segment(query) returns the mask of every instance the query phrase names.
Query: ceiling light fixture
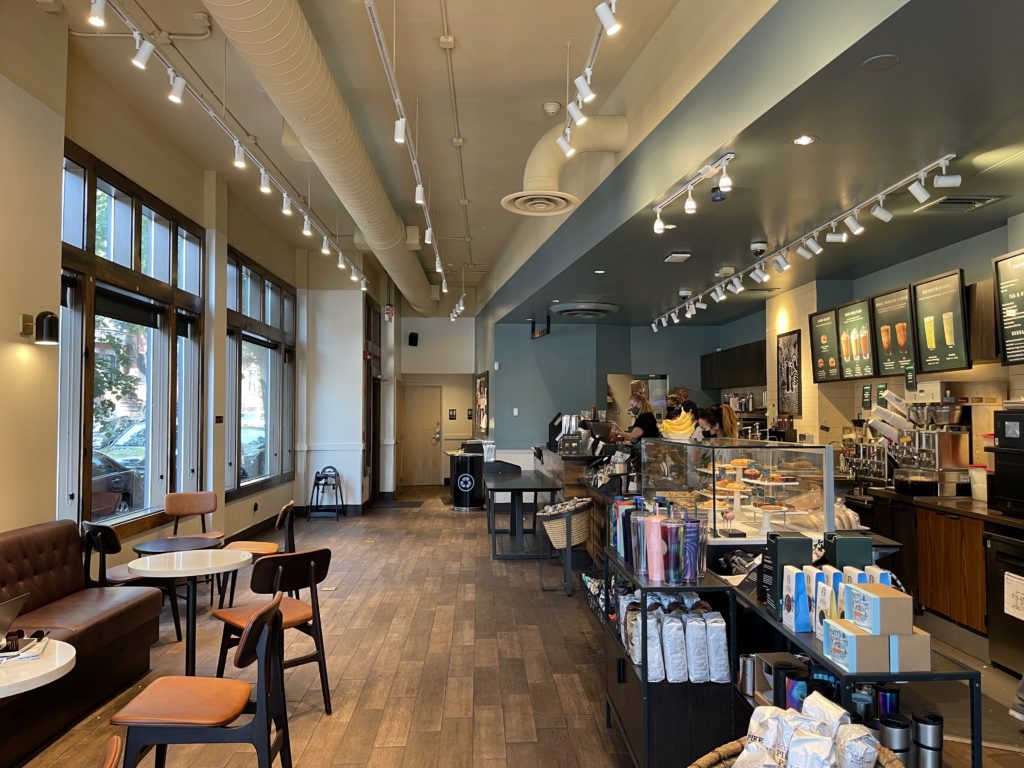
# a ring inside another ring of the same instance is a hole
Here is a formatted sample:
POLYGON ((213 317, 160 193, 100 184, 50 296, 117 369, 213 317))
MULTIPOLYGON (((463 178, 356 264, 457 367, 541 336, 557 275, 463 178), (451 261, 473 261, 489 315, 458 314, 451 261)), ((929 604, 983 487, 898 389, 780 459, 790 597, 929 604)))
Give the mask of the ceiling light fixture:
POLYGON ((687 214, 694 214, 697 209, 697 205, 692 196, 692 187, 687 187, 687 199, 684 204, 684 212, 687 214))
POLYGON ((448 290, 448 285, 446 277, 442 277, 442 293, 447 294, 449 289, 448 290))
POLYGON ((590 85, 590 76, 588 72, 575 78, 574 83, 580 98, 584 103, 588 103, 594 100, 596 96, 590 85))
POLYGON ((703 300, 703 295, 694 303, 695 309, 703 310, 707 309, 707 304, 703 300))
POLYGON ((715 285, 711 292, 711 297, 716 303, 720 303, 725 300, 727 297, 724 290, 721 285, 715 285))
POLYGON ((556 143, 563 152, 566 157, 570 158, 576 154, 575 148, 571 145, 569 136, 567 134, 563 134, 556 139, 556 143))
POLYGON ((735 158, 735 154, 730 152, 711 163, 702 167, 699 172, 679 185, 671 192, 652 206, 656 214, 658 214, 685 194, 687 199, 684 204, 684 211, 689 214, 695 213, 697 208, 696 202, 693 198, 693 190, 701 182, 719 176, 717 185, 712 191, 712 200, 718 202, 724 200, 728 191, 732 189, 732 180, 727 173, 727 165, 735 158))
POLYGON ((601 2, 596 7, 596 13, 607 35, 613 36, 621 30, 621 23, 618 22, 615 15, 616 0, 611 0, 611 2, 601 2))
POLYGON ((425 244, 429 245, 433 243, 433 232, 432 227, 427 227, 425 231, 424 240, 425 244))
POLYGON ((105 27, 105 14, 106 0, 91 0, 90 5, 90 11, 88 17, 88 23, 92 26, 99 28, 105 27))
POLYGON ((678 309, 670 311, 670 315, 674 325, 679 323, 679 318, 678 309))
POLYGON ((658 330, 657 321, 655 321, 651 323, 651 327, 653 332, 657 333, 658 330))
POLYGON ((738 294, 746 290, 742 284, 742 273, 741 275, 737 275, 732 278, 727 285, 727 289, 734 294, 738 294))
POLYGON ((603 269, 595 269, 594 272, 595 275, 604 275, 607 271, 603 269))
POLYGON ((667 327, 668 322, 668 318, 666 314, 661 317, 661 321, 662 327, 667 327))
POLYGON ((826 234, 826 242, 831 243, 846 243, 848 239, 848 233, 844 232, 837 232, 836 227, 836 223, 834 220, 831 224, 832 231, 826 234))
POLYGON ((359 280, 359 277, 354 261, 351 265, 351 269, 350 280, 354 282, 359 280))
POLYGON ((425 201, 425 195, 424 188, 422 184, 417 184, 415 188, 414 196, 414 200, 417 205, 424 205, 425 201))
POLYGON ((586 114, 582 110, 576 101, 573 101, 568 104, 567 109, 569 114, 576 126, 582 126, 587 122, 588 118, 586 114))
POLYGON ((366 277, 362 277, 360 283, 361 291, 366 292, 367 292, 368 288, 368 282, 366 277))
POLYGON ((289 194, 286 192, 282 192, 282 214, 288 216, 292 216, 292 210, 290 198, 289 194))
POLYGON ((861 235, 865 230, 858 220, 855 211, 845 217, 843 222, 853 235, 861 235))
POLYGON ((717 187, 723 192, 727 193, 732 190, 732 180, 728 173, 727 168, 728 160, 723 160, 721 166, 721 173, 717 187))
POLYGON ((322 241, 321 253, 324 255, 330 255, 330 250, 329 241, 326 235, 324 235, 322 241))
POLYGON ((407 121, 405 117, 400 117, 395 120, 393 137, 395 143, 401 144, 405 144, 406 128, 407 121))
POLYGON ((173 103, 180 104, 183 96, 186 85, 184 78, 176 74, 173 69, 168 69, 168 73, 171 85, 171 89, 168 95, 168 99, 173 103))
POLYGON ((817 233, 815 235, 807 238, 804 241, 805 246, 812 251, 815 255, 819 255, 823 252, 823 248, 816 239, 817 233))
POLYGON ((337 267, 340 271, 346 267, 346 260, 343 254, 340 251, 338 255, 338 260, 337 267))
POLYGON ((794 138, 792 144, 800 146, 807 146, 814 143, 817 139, 817 137, 810 135, 804 134, 794 138))
POLYGON ((687 319, 692 318, 696 314, 696 310, 693 303, 688 303, 686 306, 685 315, 687 319))
POLYGON ((791 266, 784 252, 778 252, 772 259, 772 265, 776 272, 780 274, 788 270, 791 266))
POLYGON ((269 174, 266 170, 261 168, 260 171, 260 180, 259 191, 265 194, 270 194, 272 190, 269 174))
POLYGON ((307 237, 312 236, 312 232, 311 223, 308 215, 304 215, 304 219, 303 223, 302 234, 307 237))
POLYGON ((810 260, 814 258, 814 253, 801 244, 796 249, 796 253, 806 260, 810 260))
POLYGON ((758 264, 753 268, 750 274, 751 278, 756 282, 760 284, 767 282, 771 277, 763 270, 762 265, 758 264))
POLYGON ((894 218, 894 214, 889 210, 884 207, 884 196, 879 196, 877 203, 870 209, 870 214, 877 219, 883 222, 888 223, 894 218))
POLYGON ((653 229, 654 233, 658 234, 662 234, 664 232, 665 228, 664 222, 662 220, 660 214, 660 209, 656 213, 656 219, 653 225, 653 229))
POLYGON ((234 148, 233 165, 237 168, 242 169, 246 168, 246 158, 244 149, 237 138, 234 142, 234 148))
POLYGON ((925 175, 923 173, 908 186, 908 190, 914 197, 918 203, 925 203, 931 196, 924 184, 925 175))
POLYGON ((146 40, 139 39, 142 41, 138 43, 138 47, 135 55, 131 61, 132 65, 142 70, 145 70, 149 59, 153 53, 155 48, 154 44, 146 40))
POLYGON ((957 174, 948 174, 948 161, 945 161, 940 164, 941 173, 937 173, 933 179, 933 185, 937 188, 955 188, 960 186, 962 181, 961 175, 957 174))
POLYGON ((443 273, 443 269, 441 260, 439 256, 435 254, 435 263, 434 267, 435 273, 443 273))

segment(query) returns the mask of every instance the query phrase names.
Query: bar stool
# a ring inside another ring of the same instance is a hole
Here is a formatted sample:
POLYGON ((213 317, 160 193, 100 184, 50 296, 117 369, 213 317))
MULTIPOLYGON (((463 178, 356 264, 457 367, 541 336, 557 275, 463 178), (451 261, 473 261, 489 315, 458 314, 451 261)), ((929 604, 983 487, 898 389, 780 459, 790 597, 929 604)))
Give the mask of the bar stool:
POLYGON ((117 735, 112 735, 106 743, 100 763, 100 768, 117 768, 120 760, 120 755, 122 743, 121 737, 117 735))
POLYGON ((174 518, 172 535, 178 535, 180 521, 185 518, 200 517, 201 532, 187 535, 209 538, 223 538, 225 533, 216 531, 206 531, 206 514, 212 515, 217 509, 217 495, 212 492, 176 492, 165 494, 164 512, 168 516, 174 518))
POLYGON ((344 506, 344 501, 340 473, 335 467, 328 465, 315 473, 310 499, 310 503, 307 509, 306 520, 312 519, 314 510, 319 511, 323 502, 329 493, 333 493, 334 501, 333 505, 335 521, 339 520, 344 506))
MULTIPOLYGON (((281 508, 275 521, 274 530, 284 530, 284 553, 295 552, 293 517, 294 509, 294 501, 290 500, 281 508)), ((227 544, 223 549, 230 550, 248 551, 253 557, 253 563, 262 556, 276 554, 280 551, 280 546, 273 542, 257 541, 234 541, 227 544)), ((230 572, 230 593, 228 605, 233 606, 238 570, 230 572)), ((223 608, 225 592, 222 585, 219 607, 223 608)))

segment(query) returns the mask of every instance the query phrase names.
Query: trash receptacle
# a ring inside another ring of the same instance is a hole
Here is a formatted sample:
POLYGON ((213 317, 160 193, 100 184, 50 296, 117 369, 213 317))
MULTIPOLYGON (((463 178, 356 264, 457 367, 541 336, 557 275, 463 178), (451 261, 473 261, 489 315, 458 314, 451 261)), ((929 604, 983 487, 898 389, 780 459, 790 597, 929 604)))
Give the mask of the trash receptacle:
POLYGON ((472 452, 460 450, 447 452, 450 458, 450 472, 451 494, 455 511, 468 511, 484 509, 483 469, 484 459, 483 452, 472 452))

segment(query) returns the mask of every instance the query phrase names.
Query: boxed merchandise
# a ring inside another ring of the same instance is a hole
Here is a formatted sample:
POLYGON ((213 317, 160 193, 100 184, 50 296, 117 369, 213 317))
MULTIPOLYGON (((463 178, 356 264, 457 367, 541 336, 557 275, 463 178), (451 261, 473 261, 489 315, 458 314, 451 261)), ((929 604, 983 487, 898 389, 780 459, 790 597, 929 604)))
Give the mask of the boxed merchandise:
POLYGON ((911 635, 913 631, 913 600, 910 596, 891 587, 879 584, 847 584, 844 593, 844 618, 868 632, 877 635, 911 635))
POLYGON ((912 635, 893 635, 889 636, 890 660, 890 672, 906 672, 931 671, 931 654, 930 635, 914 626, 912 635))
POLYGON ((825 559, 833 566, 840 569, 846 566, 850 566, 861 569, 873 563, 872 550, 872 545, 870 537, 852 533, 842 533, 834 532, 824 534, 825 559))
POLYGON ((824 655, 836 664, 850 673, 867 672, 889 672, 889 637, 870 634, 847 620, 839 619, 826 619, 824 628, 823 647, 824 655))
POLYGON ((843 582, 843 575, 842 570, 830 565, 823 565, 821 570, 825 580, 832 589, 834 593, 838 592, 839 585, 843 582))
POLYGON ((794 632, 811 632, 811 627, 807 595, 806 580, 802 570, 792 565, 785 565, 783 573, 783 610, 782 621, 783 625, 794 632))
POLYGON ((814 613, 818 581, 824 581, 824 575, 822 570, 812 565, 804 565, 803 570, 806 583, 806 587, 810 612, 812 617, 814 613))
POLYGON ((763 588, 767 611, 777 619, 782 620, 782 588, 784 566, 789 565, 800 567, 812 563, 812 540, 802 534, 771 531, 767 535, 767 544, 762 561, 759 594, 763 588))
POLYGON ((868 578, 868 582, 882 584, 888 586, 893 586, 893 576, 891 572, 883 568, 874 565, 870 565, 863 569, 868 578))
POLYGON ((835 597, 832 588, 825 580, 818 582, 815 599, 814 628, 815 637, 819 640, 823 640, 824 623, 826 619, 831 618, 835 619, 840 618, 836 606, 835 597))
POLYGON ((869 583, 870 580, 864 570, 851 566, 845 566, 842 568, 843 578, 843 582, 849 584, 851 583, 856 584, 869 583))

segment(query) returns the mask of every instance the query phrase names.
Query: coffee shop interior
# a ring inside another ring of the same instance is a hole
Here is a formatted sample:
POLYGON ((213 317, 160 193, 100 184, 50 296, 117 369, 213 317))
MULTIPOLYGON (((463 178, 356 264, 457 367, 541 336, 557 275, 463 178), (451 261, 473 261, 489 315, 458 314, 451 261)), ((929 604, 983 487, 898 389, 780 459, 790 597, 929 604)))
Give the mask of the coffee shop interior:
POLYGON ((719 0, 522 0, 512 3, 465 0, 3 0, 0 28, 0 365, 0 488, 0 766, 262 765, 753 766, 1024 766, 1024 51, 1018 42, 1024 7, 1014 0, 719 0))

